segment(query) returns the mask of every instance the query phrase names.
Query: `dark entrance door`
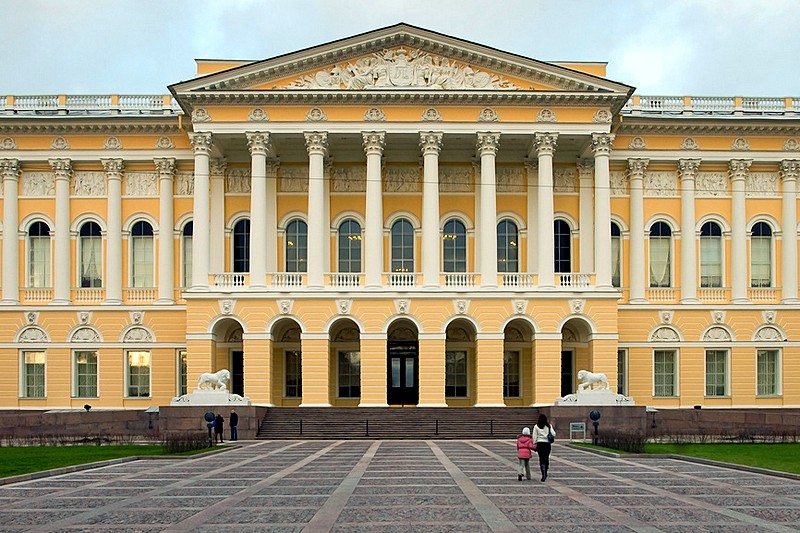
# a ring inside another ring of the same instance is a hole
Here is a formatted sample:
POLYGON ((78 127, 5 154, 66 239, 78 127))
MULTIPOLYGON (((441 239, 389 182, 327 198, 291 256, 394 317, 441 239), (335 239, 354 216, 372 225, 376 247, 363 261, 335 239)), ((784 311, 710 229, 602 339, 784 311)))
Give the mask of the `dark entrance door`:
POLYGON ((571 350, 562 350, 561 355, 561 395, 562 397, 575 392, 573 389, 574 385, 573 372, 573 354, 571 350))
POLYGON ((231 352, 231 378, 230 389, 232 393, 244 396, 244 372, 243 351, 235 350, 231 352))
POLYGON ((419 396, 418 377, 418 341, 389 341, 387 344, 388 364, 387 387, 387 403, 391 405, 417 405, 419 396))

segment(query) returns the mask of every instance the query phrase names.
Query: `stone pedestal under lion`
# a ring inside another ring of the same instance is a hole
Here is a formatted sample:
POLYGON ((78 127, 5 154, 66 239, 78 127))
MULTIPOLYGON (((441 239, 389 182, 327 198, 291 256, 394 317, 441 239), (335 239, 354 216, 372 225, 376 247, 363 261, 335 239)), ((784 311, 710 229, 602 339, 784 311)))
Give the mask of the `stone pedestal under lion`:
POLYGON ((219 405, 251 405, 250 399, 230 392, 227 385, 230 381, 230 373, 226 368, 213 373, 204 373, 199 376, 196 389, 192 392, 172 399, 170 405, 174 406, 219 405))
POLYGON ((557 399, 556 398, 555 405, 581 405, 592 406, 615 405, 635 405, 634 400, 630 397, 613 392, 610 388, 608 380, 606 375, 602 373, 595 373, 584 370, 580 370, 577 375, 580 382, 577 392, 557 399))

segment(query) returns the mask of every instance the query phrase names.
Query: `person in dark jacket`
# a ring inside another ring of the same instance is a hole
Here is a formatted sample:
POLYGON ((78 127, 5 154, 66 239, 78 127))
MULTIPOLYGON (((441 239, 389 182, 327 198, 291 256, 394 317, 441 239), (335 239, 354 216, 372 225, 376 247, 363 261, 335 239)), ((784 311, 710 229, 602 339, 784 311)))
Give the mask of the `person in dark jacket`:
POLYGON ((230 440, 233 441, 238 441, 238 415, 235 410, 236 409, 232 409, 229 417, 230 435, 231 433, 230 440))
POLYGON ((215 438, 215 442, 224 442, 224 435, 223 431, 224 427, 224 419, 220 413, 218 413, 215 419, 214 426, 215 438))

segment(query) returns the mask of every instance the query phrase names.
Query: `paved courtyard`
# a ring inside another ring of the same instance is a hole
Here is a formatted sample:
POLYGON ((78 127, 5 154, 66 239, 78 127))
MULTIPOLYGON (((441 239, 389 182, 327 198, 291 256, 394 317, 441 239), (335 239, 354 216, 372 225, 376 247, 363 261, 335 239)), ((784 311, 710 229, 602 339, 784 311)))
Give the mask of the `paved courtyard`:
POLYGON ((0 486, 0 531, 153 532, 157 531, 386 532, 480 532, 549 531, 602 532, 707 532, 800 531, 800 480, 668 459, 610 458, 555 444, 549 480, 517 482, 514 440, 469 441, 253 441, 223 453, 187 459, 154 459, 133 461, 0 486))

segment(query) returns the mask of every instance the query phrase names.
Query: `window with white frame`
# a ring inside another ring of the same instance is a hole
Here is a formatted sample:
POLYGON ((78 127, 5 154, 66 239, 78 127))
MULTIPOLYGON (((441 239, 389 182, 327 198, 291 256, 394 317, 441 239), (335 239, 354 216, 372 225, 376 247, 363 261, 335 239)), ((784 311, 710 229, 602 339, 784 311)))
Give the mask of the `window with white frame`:
POLYGON ((450 273, 462 273, 467 271, 467 244, 466 227, 460 220, 454 219, 450 219, 444 224, 442 237, 443 243, 443 271, 450 273))
POLYGON ((505 219, 500 221, 497 227, 497 271, 501 273, 515 273, 519 271, 519 262, 518 258, 519 252, 519 242, 517 225, 510 219, 505 219))
POLYGON ((504 350, 503 377, 503 393, 504 397, 521 397, 520 377, 521 375, 520 368, 520 362, 521 356, 519 351, 513 350, 504 350))
POLYGON ((46 288, 51 286, 51 255, 50 228, 46 223, 39 221, 32 223, 28 230, 28 259, 27 263, 28 271, 28 281, 27 286, 31 288, 46 288))
POLYGON ((234 226, 232 236, 233 251, 232 256, 233 263, 232 267, 234 273, 244 273, 249 272, 250 248, 250 220, 245 218, 237 221, 234 226))
POLYGON ((307 271, 307 255, 308 227, 305 221, 299 220, 293 220, 287 225, 286 232, 286 272, 293 272, 298 273, 307 271))
POLYGON ((177 391, 178 397, 188 393, 187 377, 188 373, 187 366, 187 350, 177 350, 177 391))
POLYGON ((445 356, 445 366, 446 374, 445 393, 446 397, 461 398, 466 398, 468 389, 467 370, 467 352, 458 350, 447 350, 445 356))
POLYGON ((356 398, 360 397, 360 351, 347 351, 343 350, 338 352, 338 396, 341 398, 356 398))
POLYGON ((750 244, 751 260, 750 277, 751 287, 755 288, 772 286, 772 273, 773 269, 772 248, 772 230, 770 226, 763 222, 758 222, 752 227, 750 244))
POLYGON ((621 259, 622 245, 621 232, 619 226, 613 222, 611 224, 611 249, 612 271, 612 287, 621 287, 621 259))
POLYGON ((706 396, 727 396, 728 368, 728 350, 712 349, 714 350, 706 350, 705 355, 706 363, 706 396))
POLYGON ((722 287, 722 232, 721 227, 717 223, 709 221, 703 224, 700 231, 700 287, 709 288, 715 288, 722 287))
POLYGON ((617 394, 627 395, 627 349, 618 349, 617 354, 617 394))
POLYGON ((91 288, 102 287, 102 242, 101 227, 95 222, 89 221, 81 225, 79 232, 79 253, 80 261, 79 268, 80 282, 79 286, 82 288, 91 288))
POLYGON ((302 398, 302 360, 301 351, 297 350, 285 350, 285 397, 290 398, 302 398))
POLYGON ((78 398, 98 398, 98 355, 96 350, 81 350, 74 352, 74 364, 73 368, 74 382, 74 396, 78 398))
POLYGON ((571 229, 568 223, 563 220, 554 220, 554 273, 571 273, 571 229))
POLYGON ((650 287, 656 288, 663 287, 671 287, 671 245, 672 239, 671 228, 665 222, 656 222, 651 226, 649 238, 649 255, 650 287))
POLYGON ((674 350, 654 350, 654 397, 672 397, 677 395, 677 352, 674 350))
POLYGON ((148 288, 154 286, 154 253, 153 230, 151 225, 144 221, 138 221, 131 227, 131 287, 138 288, 148 288))
POLYGON ((151 354, 150 351, 132 351, 126 352, 127 397, 150 397, 151 354))
POLYGON ((757 396, 776 396, 780 394, 780 351, 777 349, 758 349, 757 354, 757 396))
POLYGON ((20 392, 22 397, 27 398, 44 398, 46 395, 46 353, 43 351, 23 351, 21 354, 21 383, 20 392))
POLYGON ((182 287, 190 287, 192 283, 192 277, 193 259, 192 255, 193 245, 193 222, 191 221, 185 224, 182 230, 181 236, 182 252, 181 279, 182 287))
POLYGON ((361 227, 359 223, 352 219, 348 219, 339 224, 338 239, 338 272, 343 273, 357 273, 361 272, 361 246, 362 242, 361 227))
POLYGON ((393 223, 391 230, 391 272, 414 272, 414 232, 412 224, 407 219, 400 219, 393 223))

